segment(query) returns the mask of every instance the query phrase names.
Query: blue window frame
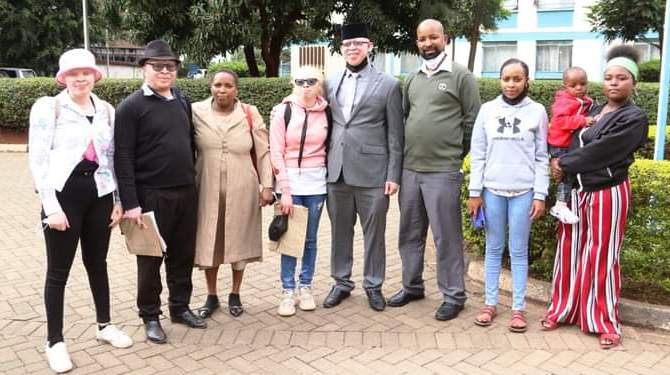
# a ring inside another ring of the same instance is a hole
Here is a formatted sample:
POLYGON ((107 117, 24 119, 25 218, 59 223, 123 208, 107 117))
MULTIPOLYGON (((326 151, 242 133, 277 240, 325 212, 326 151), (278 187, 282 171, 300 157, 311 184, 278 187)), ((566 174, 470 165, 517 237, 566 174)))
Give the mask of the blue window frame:
POLYGON ((558 79, 562 77, 562 72, 571 66, 572 62, 572 41, 568 40, 561 41, 536 41, 536 68, 535 79, 558 79))
POLYGON ((481 76, 495 78, 499 77, 500 67, 504 61, 517 55, 517 41, 504 41, 502 42, 483 42, 482 45, 483 56, 482 65, 482 71, 481 76))

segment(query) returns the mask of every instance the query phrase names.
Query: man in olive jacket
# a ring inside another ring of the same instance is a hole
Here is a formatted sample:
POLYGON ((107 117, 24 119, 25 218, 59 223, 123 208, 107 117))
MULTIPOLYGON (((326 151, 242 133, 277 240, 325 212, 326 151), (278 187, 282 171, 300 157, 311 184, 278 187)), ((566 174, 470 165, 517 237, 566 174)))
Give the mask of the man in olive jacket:
POLYGON ((430 223, 436 248, 438 288, 443 295, 443 302, 434 315, 439 320, 454 319, 462 309, 466 299, 464 280, 464 263, 462 247, 461 207, 460 192, 463 175, 461 170, 463 159, 468 152, 473 125, 480 106, 480 99, 476 80, 467 68, 452 62, 444 51, 448 39, 440 22, 430 19, 420 23, 417 29, 417 46, 424 61, 419 70, 407 77, 403 92, 404 108, 406 119, 402 188, 399 194, 400 211, 399 236, 399 250, 402 262, 402 288, 388 300, 389 306, 397 307, 424 297, 424 284, 422 276, 427 232, 430 223))

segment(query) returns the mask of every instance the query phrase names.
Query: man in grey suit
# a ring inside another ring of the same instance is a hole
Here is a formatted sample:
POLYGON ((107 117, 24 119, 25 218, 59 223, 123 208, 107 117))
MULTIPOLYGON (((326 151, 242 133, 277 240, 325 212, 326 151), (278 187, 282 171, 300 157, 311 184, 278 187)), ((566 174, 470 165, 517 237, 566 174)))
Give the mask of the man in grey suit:
POLYGON ((335 306, 349 296, 354 287, 351 277, 353 258, 353 243, 354 227, 357 214, 363 227, 364 240, 364 286, 371 308, 377 311, 385 310, 386 303, 381 290, 385 275, 385 228, 390 196, 398 191, 402 164, 403 142, 403 117, 400 85, 396 79, 377 70, 368 61, 368 54, 373 46, 368 34, 367 26, 363 24, 342 25, 342 40, 341 51, 347 63, 346 69, 330 77, 327 82, 327 96, 332 109, 333 126, 328 155, 328 190, 327 207, 332 226, 331 273, 335 283, 322 305, 327 308, 335 306))
POLYGON ((464 278, 464 269, 460 190, 463 177, 461 170, 463 159, 469 150, 472 128, 480 106, 480 99, 476 80, 467 68, 452 62, 445 52, 445 46, 448 40, 440 21, 429 19, 420 23, 417 29, 417 46, 424 61, 419 70, 406 78, 403 90, 404 109, 406 118, 404 156, 402 177, 403 185, 399 194, 400 222, 399 250, 402 262, 402 288, 387 301, 390 307, 402 306, 414 300, 424 298, 424 281, 422 277, 427 230, 430 223, 436 248, 438 287, 443 296, 443 301, 435 313, 436 320, 449 320, 455 318, 463 308, 466 298, 464 278))

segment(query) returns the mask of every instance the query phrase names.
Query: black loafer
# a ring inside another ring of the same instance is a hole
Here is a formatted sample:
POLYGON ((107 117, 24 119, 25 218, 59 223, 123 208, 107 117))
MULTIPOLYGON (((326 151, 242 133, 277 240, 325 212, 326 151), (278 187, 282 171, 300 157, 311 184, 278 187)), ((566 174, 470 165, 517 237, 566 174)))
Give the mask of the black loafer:
POLYGON ((442 321, 445 321, 453 319, 457 317, 459 313, 463 310, 464 306, 451 303, 447 302, 443 302, 436 311, 435 315, 435 319, 442 321))
POLYGON ((350 296, 350 291, 345 291, 340 289, 335 286, 333 286, 325 299, 323 303, 323 308, 330 308, 338 305, 345 299, 350 296))
POLYGON ((419 294, 413 294, 408 292, 401 288, 400 290, 390 297, 387 301, 388 306, 393 307, 398 307, 403 306, 407 304, 412 301, 419 300, 425 298, 425 296, 423 293, 419 294))
POLYGON ((144 321, 144 325, 146 337, 149 341, 158 344, 165 344, 167 341, 167 336, 158 320, 152 320, 148 321, 144 321))
POLYGON ((171 322, 176 323, 187 325, 191 328, 197 328, 202 329, 207 327, 207 323, 203 319, 196 315, 190 310, 188 309, 182 312, 171 316, 171 322))
POLYGON ((380 289, 366 289, 366 292, 368 299, 369 304, 372 309, 376 311, 383 311, 386 306, 386 301, 380 289))

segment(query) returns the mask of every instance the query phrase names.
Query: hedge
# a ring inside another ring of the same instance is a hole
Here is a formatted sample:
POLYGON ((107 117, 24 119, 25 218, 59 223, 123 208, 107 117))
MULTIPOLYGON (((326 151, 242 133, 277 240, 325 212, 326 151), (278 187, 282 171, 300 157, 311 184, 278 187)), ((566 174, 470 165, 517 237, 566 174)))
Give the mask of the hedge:
MULTIPOLYGON (((621 257, 622 286, 624 295, 637 295, 637 299, 646 300, 648 296, 654 301, 658 301, 660 295, 663 302, 670 303, 670 245, 670 195, 665 190, 670 184, 670 161, 637 160, 630 170, 632 186, 632 202, 621 257)), ((529 254, 530 272, 536 277, 546 280, 551 280, 555 252, 557 220, 546 213, 542 218, 533 223, 529 245, 529 254)), ((462 188, 463 204, 463 222, 464 236, 468 249, 478 255, 484 255, 485 243, 483 231, 473 229, 466 211, 466 204, 469 164, 465 162, 466 177, 462 188)), ((555 184, 552 180, 546 204, 546 211, 555 203, 555 184)))
MULTIPOLYGON (((636 158, 645 159, 654 159, 655 144, 655 140, 656 136, 657 126, 649 126, 648 140, 644 147, 636 152, 636 158)), ((670 160, 670 127, 666 127, 665 137, 664 156, 663 160, 670 160)))
POLYGON ((660 82, 661 60, 657 59, 641 63, 639 67, 640 68, 639 75, 641 82, 660 82))
MULTIPOLYGON (((30 107, 38 97, 46 95, 55 95, 59 90, 52 78, 15 79, 1 78, 0 83, 0 127, 16 129, 23 129, 27 127, 30 107)), ((240 82, 239 95, 242 100, 258 106, 262 114, 268 116, 271 108, 291 92, 289 78, 242 78, 240 82)), ((140 86, 141 80, 107 79, 97 84, 95 90, 96 94, 115 105, 140 86)), ((655 123, 659 87, 659 83, 638 83, 636 102, 648 114, 650 123, 655 123)), ((532 81, 530 88, 530 97, 546 106, 548 111, 555 92, 561 85, 561 81, 532 81)), ((178 79, 177 84, 192 100, 201 100, 208 96, 207 80, 202 79, 198 80, 178 79)), ((488 101, 496 97, 500 92, 498 79, 482 78, 479 82, 482 101, 488 101)), ((598 83, 590 83, 590 93, 597 99, 603 102, 602 85, 598 83)))
MULTIPOLYGON (((27 128, 30 108, 37 98, 47 95, 52 96, 57 94, 61 89, 57 86, 52 78, 10 79, 1 78, 0 83, 0 127, 19 130, 27 128)), ((269 116, 270 110, 292 91, 289 80, 285 78, 240 78, 239 97, 242 101, 256 105, 264 116, 269 116)), ((135 79, 106 79, 96 84, 94 91, 97 95, 116 106, 127 96, 141 86, 143 80, 135 79)), ((203 79, 177 79, 177 85, 191 100, 196 101, 204 99, 210 95, 207 80, 203 79)))

